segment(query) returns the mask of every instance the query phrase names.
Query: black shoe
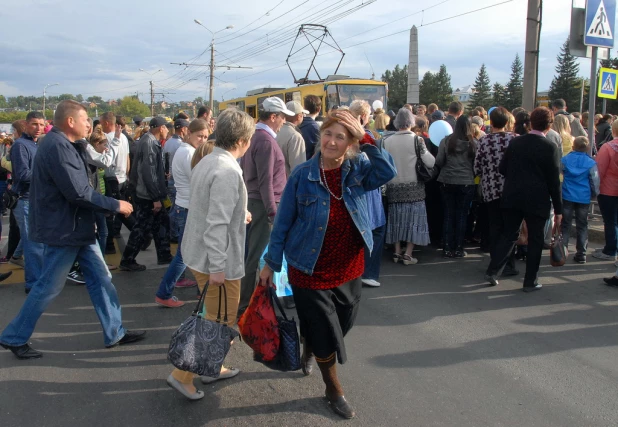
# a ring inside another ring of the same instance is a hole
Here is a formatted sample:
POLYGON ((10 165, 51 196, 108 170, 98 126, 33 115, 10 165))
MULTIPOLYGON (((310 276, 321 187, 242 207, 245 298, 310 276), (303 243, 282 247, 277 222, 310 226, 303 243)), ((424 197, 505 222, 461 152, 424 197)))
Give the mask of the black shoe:
POLYGON ((0 274, 0 282, 4 281, 5 280, 12 275, 13 272, 12 271, 8 271, 7 273, 0 274))
POLYGON ((443 258, 453 258, 453 252, 447 250, 443 250, 443 258))
POLYGON ((584 254, 575 254, 574 259, 573 257, 574 262, 581 264, 585 264, 586 262, 586 255, 584 254))
POLYGON ((119 345, 123 345, 140 341, 144 339, 147 331, 129 331, 127 330, 122 338, 117 342, 113 344, 105 347, 107 348, 111 348, 119 345))
POLYGON ((158 258, 157 264, 159 265, 163 265, 171 263, 172 259, 173 261, 173 257, 171 254, 166 257, 159 259, 158 258))
POLYGON ((523 290, 523 291, 527 293, 540 290, 542 287, 541 283, 535 282, 533 285, 529 286, 524 285, 523 290))
POLYGON ((67 279, 67 280, 77 284, 85 284, 86 282, 82 274, 77 270, 73 270, 68 274, 67 279))
POLYGON ((107 246, 105 250, 105 254, 116 254, 117 252, 115 246, 107 246))
POLYGON ((605 278, 602 280, 606 283, 605 284, 611 287, 618 287, 618 277, 614 276, 610 278, 605 278))
POLYGON ((351 419, 355 417, 355 411, 347 401, 344 396, 340 396, 335 399, 331 400, 331 399, 327 397, 329 405, 334 412, 340 416, 346 419, 351 419))
POLYGON ((134 272, 147 270, 145 265, 138 264, 138 263, 134 261, 130 263, 126 262, 121 262, 119 265, 119 269, 122 271, 127 271, 134 272))
POLYGON ((466 252, 462 250, 458 250, 454 252, 453 257, 456 258, 462 258, 467 257, 467 252, 466 252))
POLYGON ((520 274, 520 272, 516 269, 512 268, 508 269, 505 268, 502 273, 501 276, 503 277, 516 276, 520 274))
POLYGON ((489 284, 489 286, 495 286, 499 285, 499 283, 496 276, 494 275, 487 274, 485 275, 485 279, 489 284))
POLYGON ((0 344, 4 348, 10 350, 17 358, 23 360, 40 358, 44 355, 42 353, 33 349, 27 344, 19 346, 13 346, 2 344, 0 344))

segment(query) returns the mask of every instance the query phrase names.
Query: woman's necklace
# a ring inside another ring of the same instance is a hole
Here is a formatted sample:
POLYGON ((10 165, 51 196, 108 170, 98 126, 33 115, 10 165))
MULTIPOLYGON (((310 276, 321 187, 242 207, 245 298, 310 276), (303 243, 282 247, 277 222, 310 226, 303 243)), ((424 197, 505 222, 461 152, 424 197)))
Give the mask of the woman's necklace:
POLYGON ((342 200, 343 196, 343 187, 342 189, 342 193, 340 197, 335 196, 331 190, 330 189, 327 182, 324 166, 323 159, 322 155, 320 159, 321 163, 321 169, 323 177, 323 181, 322 181, 330 195, 334 198, 339 201, 342 200))

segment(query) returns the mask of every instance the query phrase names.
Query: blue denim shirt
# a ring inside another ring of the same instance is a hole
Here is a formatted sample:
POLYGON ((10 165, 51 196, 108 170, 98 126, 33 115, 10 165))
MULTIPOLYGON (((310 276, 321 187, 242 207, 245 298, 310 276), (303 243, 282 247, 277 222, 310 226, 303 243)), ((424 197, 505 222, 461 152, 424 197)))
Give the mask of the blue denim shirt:
MULTIPOLYGON (((321 251, 328 222, 330 206, 330 194, 320 180, 320 153, 308 161, 298 166, 289 178, 283 193, 275 220, 265 260, 273 271, 280 271, 284 253, 288 264, 311 276, 321 251)), ((356 158, 344 161, 342 167, 343 199, 353 221, 370 251, 373 247, 372 230, 368 212, 366 192, 377 189, 396 176, 396 170, 390 154, 370 144, 365 144, 360 146, 361 152, 356 158)))

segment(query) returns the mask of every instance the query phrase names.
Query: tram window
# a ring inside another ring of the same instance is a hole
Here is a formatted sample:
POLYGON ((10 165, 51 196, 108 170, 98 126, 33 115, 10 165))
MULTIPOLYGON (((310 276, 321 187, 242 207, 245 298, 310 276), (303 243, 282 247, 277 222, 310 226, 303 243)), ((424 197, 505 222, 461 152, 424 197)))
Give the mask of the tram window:
POLYGON ((251 105, 253 106, 247 106, 246 108, 246 112, 251 116, 254 118, 257 118, 256 110, 257 110, 255 105, 251 105))

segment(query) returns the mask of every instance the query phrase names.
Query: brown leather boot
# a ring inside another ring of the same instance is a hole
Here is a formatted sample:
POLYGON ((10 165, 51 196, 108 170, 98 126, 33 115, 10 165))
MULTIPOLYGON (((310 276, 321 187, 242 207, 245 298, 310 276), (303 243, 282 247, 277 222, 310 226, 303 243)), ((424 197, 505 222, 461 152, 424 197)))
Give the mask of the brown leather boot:
POLYGON ((355 417, 355 411, 347 401, 343 394, 343 390, 337 376, 336 365, 337 360, 336 353, 332 353, 328 358, 322 359, 316 357, 316 360, 322 374, 323 380, 326 386, 325 394, 331 408, 335 413, 344 418, 350 419, 355 417))

